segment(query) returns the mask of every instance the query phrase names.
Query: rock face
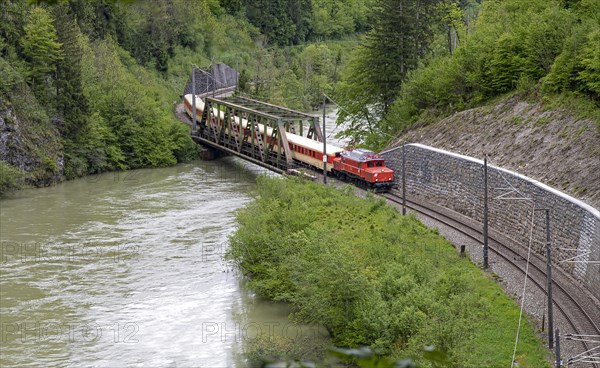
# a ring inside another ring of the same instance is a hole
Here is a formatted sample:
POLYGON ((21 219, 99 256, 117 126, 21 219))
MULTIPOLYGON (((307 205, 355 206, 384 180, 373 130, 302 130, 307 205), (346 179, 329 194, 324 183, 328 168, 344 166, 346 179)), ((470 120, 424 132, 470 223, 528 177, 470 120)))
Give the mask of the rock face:
POLYGON ((457 113, 437 123, 408 132, 399 138, 390 148, 405 143, 420 143, 481 159, 486 153, 491 164, 515 171, 559 189, 595 207, 600 209, 600 134, 595 122, 590 119, 580 119, 567 112, 559 110, 545 111, 542 103, 529 103, 516 98, 512 98, 488 107, 478 108, 457 113))
POLYGON ((0 105, 0 159, 24 172, 26 182, 31 185, 38 186, 47 186, 62 180, 64 169, 64 159, 62 146, 58 132, 49 122, 47 117, 35 116, 30 116, 26 113, 20 113, 19 108, 4 100, 0 105))

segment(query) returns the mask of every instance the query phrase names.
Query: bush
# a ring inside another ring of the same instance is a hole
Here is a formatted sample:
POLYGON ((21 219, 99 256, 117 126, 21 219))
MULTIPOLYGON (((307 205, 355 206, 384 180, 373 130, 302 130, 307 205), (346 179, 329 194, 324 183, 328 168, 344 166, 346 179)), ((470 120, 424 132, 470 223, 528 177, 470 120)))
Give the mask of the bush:
POLYGON ((0 161, 0 197, 15 190, 20 189, 23 185, 24 174, 17 168, 9 164, 4 161, 0 161))
MULTIPOLYGON (((498 286, 466 259, 459 258, 453 246, 411 216, 402 216, 379 197, 357 198, 351 193, 313 183, 304 183, 297 179, 286 180, 259 178, 258 197, 236 216, 240 226, 231 239, 227 257, 233 259, 243 273, 251 278, 249 284, 259 295, 291 303, 295 309, 292 317, 299 323, 320 324, 328 330, 335 345, 347 347, 369 346, 381 354, 397 358, 411 356, 420 361, 422 348, 427 345, 434 345, 445 351, 454 365, 464 367, 498 366, 511 356, 519 310, 516 304, 506 296, 498 286), (494 329, 482 328, 482 324, 493 325, 494 329)), ((546 367, 544 351, 530 326, 524 326, 518 351, 522 356, 521 367, 546 367)))
POLYGON ((576 80, 581 83, 580 90, 583 92, 592 96, 598 100, 600 97, 600 29, 588 34, 587 41, 581 52, 578 63, 581 69, 577 76, 576 80))
POLYGON ((186 125, 176 122, 174 122, 171 127, 171 131, 170 135, 174 145, 173 149, 173 153, 178 162, 188 162, 197 158, 198 156, 198 147, 195 143, 191 138, 190 133, 190 129, 186 125))

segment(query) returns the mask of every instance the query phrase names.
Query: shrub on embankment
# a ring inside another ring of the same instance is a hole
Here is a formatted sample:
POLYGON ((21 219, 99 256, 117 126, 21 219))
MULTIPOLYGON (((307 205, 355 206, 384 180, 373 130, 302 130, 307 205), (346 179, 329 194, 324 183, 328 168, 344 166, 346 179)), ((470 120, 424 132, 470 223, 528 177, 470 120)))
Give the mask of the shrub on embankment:
POLYGON ((10 165, 5 162, 0 160, 0 196, 8 192, 19 189, 22 184, 22 175, 20 171, 16 168, 10 165))
MULTIPOLYGON (((352 194, 352 189, 340 190, 294 179, 286 180, 259 178, 258 197, 236 216, 240 226, 231 239, 228 255, 250 279, 249 286, 262 296, 291 303, 295 308, 293 316, 298 322, 321 324, 327 328, 336 346, 370 346, 383 354, 398 358, 409 356, 419 359, 423 346, 431 344, 448 353, 455 367, 485 367, 508 366, 512 356, 519 314, 518 306, 490 279, 467 259, 461 259, 449 242, 411 216, 403 217, 380 198, 372 197, 361 199, 352 194)), ((531 326, 525 323, 521 330, 517 354, 520 367, 547 367, 544 351, 531 326)))

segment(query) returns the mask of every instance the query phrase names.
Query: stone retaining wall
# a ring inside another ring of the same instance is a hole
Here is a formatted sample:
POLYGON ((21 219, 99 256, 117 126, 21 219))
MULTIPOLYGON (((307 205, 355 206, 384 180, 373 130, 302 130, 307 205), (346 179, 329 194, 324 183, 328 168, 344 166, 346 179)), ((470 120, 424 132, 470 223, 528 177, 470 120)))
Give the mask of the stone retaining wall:
MULTIPOLYGON (((206 96, 211 96, 215 90, 215 95, 220 95, 219 91, 229 90, 235 88, 237 83, 237 71, 225 64, 216 64, 204 69, 195 69, 195 91, 197 95, 206 96)), ((190 72, 190 76, 183 91, 183 94, 191 94, 193 90, 192 85, 192 76, 190 72)))
MULTIPOLYGON (((513 239, 526 248, 531 237, 534 250, 545 257, 545 212, 532 209, 550 208, 551 238, 554 264, 567 272, 584 285, 596 298, 600 300, 600 220, 600 211, 553 188, 514 172, 490 165, 488 167, 489 226, 513 239)), ((408 198, 416 196, 454 210, 483 223, 484 174, 483 161, 465 156, 419 144, 407 144, 405 148, 406 156, 406 185, 408 198)), ((402 163, 402 146, 380 153, 386 158, 386 165, 395 170, 398 182, 401 183, 402 163)))

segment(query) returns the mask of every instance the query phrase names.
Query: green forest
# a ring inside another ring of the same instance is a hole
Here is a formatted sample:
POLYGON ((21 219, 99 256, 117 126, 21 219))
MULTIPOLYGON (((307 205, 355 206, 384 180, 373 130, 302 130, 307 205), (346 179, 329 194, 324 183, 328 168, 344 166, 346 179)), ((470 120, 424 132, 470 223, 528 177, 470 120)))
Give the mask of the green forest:
POLYGON ((600 0, 257 0, 145 1, 85 0, 24 1, 0 0, 0 115, 5 133, 0 149, 0 194, 25 184, 40 186, 99 172, 171 165, 195 158, 197 153, 186 126, 174 119, 173 110, 194 63, 203 68, 215 63, 240 64, 239 90, 255 98, 306 111, 318 107, 324 91, 339 107, 340 134, 352 138, 352 143, 380 150, 399 133, 417 124, 429 123, 454 112, 485 104, 516 92, 527 98, 542 100, 549 106, 568 106, 580 114, 598 119, 600 95, 600 0))
POLYGON ((375 13, 373 29, 366 34, 365 41, 354 50, 342 74, 342 80, 336 87, 337 100, 343 107, 337 123, 347 123, 346 134, 371 147, 382 148, 395 136, 416 124, 428 124, 455 112, 482 105, 514 93, 535 101, 541 100, 549 107, 559 106, 568 108, 578 115, 595 119, 600 130, 600 0, 485 0, 480 2, 468 1, 380 1, 374 9, 375 13))
POLYGON ((197 157, 196 147, 190 138, 188 128, 174 118, 173 109, 190 74, 192 64, 204 67, 221 62, 232 66, 239 60, 241 89, 258 98, 301 109, 309 109, 321 101, 321 91, 332 90, 339 77, 342 64, 358 41, 358 36, 370 27, 369 2, 356 0, 272 1, 114 1, 26 1, 0 0, 0 116, 9 138, 2 141, 3 148, 0 163, 0 194, 27 184, 41 186, 94 173, 107 171, 171 165, 197 157))
MULTIPOLYGON (((414 215, 402 216, 381 197, 357 198, 350 185, 343 190, 317 183, 260 177, 256 199, 237 214, 239 228, 231 238, 228 256, 249 279, 249 286, 260 295, 275 300, 288 302, 294 307, 293 318, 297 323, 322 325, 328 330, 333 345, 347 347, 370 346, 380 358, 387 357, 394 361, 411 357, 422 367, 509 367, 515 343, 514 329, 519 317, 519 307, 497 284, 467 258, 460 258, 453 245, 433 230, 427 228, 414 215), (423 346, 434 346, 446 354, 445 364, 430 363, 422 353, 423 346)), ((324 353, 306 341, 269 341, 264 344, 255 340, 248 349, 248 354, 262 360, 293 359, 319 361, 324 353), (288 345, 307 346, 290 351, 288 345)), ((518 367, 548 367, 545 357, 545 351, 530 324, 522 327, 516 354, 518 367)), ((380 365, 362 365, 376 367, 396 367, 382 360, 380 365)))

